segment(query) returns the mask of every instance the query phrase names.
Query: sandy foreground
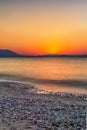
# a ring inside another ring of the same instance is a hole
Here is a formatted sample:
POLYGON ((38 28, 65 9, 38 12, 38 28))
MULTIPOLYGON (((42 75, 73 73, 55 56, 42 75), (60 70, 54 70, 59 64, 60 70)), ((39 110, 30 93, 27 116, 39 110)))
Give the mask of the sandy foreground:
POLYGON ((0 82, 0 130, 86 130, 86 102, 87 96, 85 95, 68 94, 64 93, 44 93, 33 86, 21 83, 7 82, 0 82))

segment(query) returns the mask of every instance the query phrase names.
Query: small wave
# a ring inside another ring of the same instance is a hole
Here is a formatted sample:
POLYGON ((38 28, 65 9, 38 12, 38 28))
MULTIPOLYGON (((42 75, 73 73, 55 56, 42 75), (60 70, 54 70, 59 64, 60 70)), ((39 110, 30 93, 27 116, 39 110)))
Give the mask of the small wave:
POLYGON ((16 75, 4 74, 0 74, 0 79, 3 80, 1 79, 13 81, 12 80, 14 81, 15 79, 15 81, 26 82, 38 83, 45 84, 50 84, 54 85, 52 84, 57 85, 65 86, 76 87, 85 88, 86 90, 87 86, 87 81, 82 79, 83 80, 79 79, 59 79, 61 80, 52 79, 54 80, 50 79, 44 79, 40 78, 28 77, 24 77, 20 75, 16 75))

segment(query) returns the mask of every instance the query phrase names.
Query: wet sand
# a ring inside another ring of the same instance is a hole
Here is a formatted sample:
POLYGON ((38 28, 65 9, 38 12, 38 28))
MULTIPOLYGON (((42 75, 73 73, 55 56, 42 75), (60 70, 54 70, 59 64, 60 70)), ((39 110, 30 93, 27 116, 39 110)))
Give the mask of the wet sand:
POLYGON ((86 102, 87 96, 85 95, 80 94, 60 93, 48 93, 44 91, 42 91, 38 89, 34 86, 21 83, 7 82, 2 82, 4 81, 0 82, 0 130, 85 130, 86 128, 86 102))

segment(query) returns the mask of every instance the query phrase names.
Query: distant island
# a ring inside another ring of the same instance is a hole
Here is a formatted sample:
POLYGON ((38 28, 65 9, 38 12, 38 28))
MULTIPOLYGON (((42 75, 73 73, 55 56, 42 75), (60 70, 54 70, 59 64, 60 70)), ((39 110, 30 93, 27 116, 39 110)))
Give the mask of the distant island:
POLYGON ((6 49, 0 49, 0 58, 18 58, 16 57, 20 58, 24 57, 22 58, 26 57, 27 58, 31 57, 34 58, 32 57, 36 58, 35 57, 39 58, 40 57, 44 58, 49 57, 47 58, 54 57, 58 58, 56 57, 61 58, 87 58, 87 54, 85 55, 64 55, 54 54, 40 55, 24 55, 18 54, 13 51, 6 49))
POLYGON ((0 49, 0 56, 1 58, 10 57, 19 57, 22 56, 10 50, 5 49, 4 51, 4 49, 0 49))

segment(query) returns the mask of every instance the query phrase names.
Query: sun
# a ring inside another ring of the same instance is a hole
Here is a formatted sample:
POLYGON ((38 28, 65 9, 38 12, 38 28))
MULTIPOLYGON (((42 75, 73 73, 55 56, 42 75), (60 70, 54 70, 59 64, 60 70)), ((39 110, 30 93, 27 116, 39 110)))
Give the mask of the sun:
POLYGON ((54 45, 50 45, 48 48, 48 53, 51 54, 57 54, 58 52, 58 47, 54 45))
POLYGON ((51 48, 48 50, 49 54, 57 54, 57 50, 55 48, 51 48))

